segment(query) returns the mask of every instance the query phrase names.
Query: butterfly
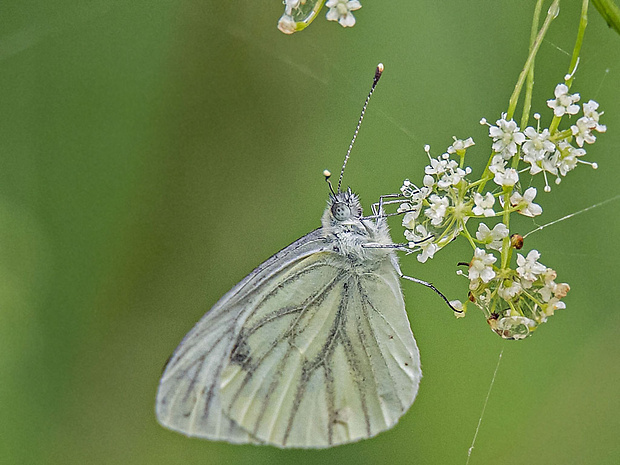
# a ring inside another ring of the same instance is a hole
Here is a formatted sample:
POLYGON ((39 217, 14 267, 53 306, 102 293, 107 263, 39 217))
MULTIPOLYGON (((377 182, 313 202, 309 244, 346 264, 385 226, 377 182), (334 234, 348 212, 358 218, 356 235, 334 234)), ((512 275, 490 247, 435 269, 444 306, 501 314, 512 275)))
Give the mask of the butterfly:
MULTIPOLYGON (((337 193, 332 188, 320 228, 302 237, 261 264, 216 303, 185 337, 169 359, 160 382, 156 402, 156 415, 161 425, 186 435, 235 443, 266 444, 283 448, 326 448, 369 438, 394 426, 415 400, 422 374, 418 349, 411 330, 400 285, 400 277, 416 281, 435 289, 433 285, 402 275, 381 203, 373 216, 364 217, 358 196, 349 189, 340 192, 342 177, 353 141, 342 169, 337 193)), ((379 65, 354 136, 354 142, 370 97, 384 68, 379 65)))

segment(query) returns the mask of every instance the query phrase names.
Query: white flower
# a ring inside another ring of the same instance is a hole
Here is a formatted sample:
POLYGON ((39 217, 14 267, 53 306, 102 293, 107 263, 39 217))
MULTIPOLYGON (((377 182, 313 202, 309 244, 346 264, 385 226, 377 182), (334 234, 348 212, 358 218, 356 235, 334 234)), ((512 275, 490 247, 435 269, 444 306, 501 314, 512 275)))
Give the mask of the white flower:
POLYGON ((415 231, 406 230, 404 234, 408 241, 410 241, 409 246, 411 248, 418 248, 422 251, 417 257, 418 261, 425 263, 429 258, 433 259, 434 253, 440 248, 432 241, 432 237, 423 225, 417 225, 415 231))
POLYGON ((534 249, 528 253, 527 257, 523 257, 521 254, 517 254, 517 272, 519 276, 527 281, 532 282, 536 280, 537 276, 547 271, 547 267, 537 261, 540 257, 540 253, 534 249))
POLYGON ((495 273, 493 270, 492 264, 498 259, 491 254, 487 254, 483 249, 476 248, 474 256, 469 267, 469 279, 473 282, 479 279, 486 283, 495 277, 495 273))
POLYGON ((555 297, 549 300, 547 307, 544 312, 546 316, 550 316, 553 315, 555 310, 560 309, 565 309, 566 305, 557 298, 555 297))
POLYGON ((592 130, 595 128, 596 124, 594 121, 586 117, 582 117, 577 120, 575 125, 571 125, 571 131, 574 136, 579 147, 583 147, 584 143, 592 144, 596 141, 596 137, 592 134, 592 130))
POLYGON ((296 32, 296 24, 295 20, 291 16, 287 14, 283 14, 279 20, 278 25, 278 29, 282 32, 286 34, 292 34, 296 32))
POLYGON ((415 205, 409 205, 409 211, 407 211, 403 217, 402 222, 402 226, 408 229, 414 229, 416 222, 421 210, 421 204, 417 204, 415 205))
POLYGON ((515 185, 519 180, 519 176, 517 170, 512 168, 510 168, 503 170, 497 170, 495 174, 494 181, 497 184, 504 187, 510 187, 515 185))
POLYGON ((503 159, 504 158, 500 155, 494 155, 492 159, 490 166, 489 164, 489 169, 492 173, 496 174, 499 171, 504 171, 507 163, 507 161, 503 159))
POLYGON ((430 175, 434 175, 439 176, 445 173, 448 169, 449 164, 447 160, 440 159, 436 159, 432 158, 430 161, 430 165, 425 167, 425 174, 430 175))
POLYGON ((470 136, 468 139, 464 140, 457 139, 454 135, 453 137, 454 141, 452 145, 448 147, 447 152, 451 154, 455 153, 461 156, 465 153, 466 149, 476 144, 470 136))
POLYGON ((467 174, 465 170, 462 169, 457 166, 453 169, 450 169, 448 173, 444 174, 438 182, 437 184, 438 188, 445 190, 452 186, 459 184, 463 177, 467 174))
POLYGON ((411 201, 414 202, 420 202, 420 203, 425 199, 426 199, 431 192, 431 188, 430 188, 426 186, 421 188, 420 188, 413 192, 411 196, 411 201))
POLYGON ((441 197, 435 194, 434 194, 429 197, 430 207, 425 210, 425 215, 430 219, 433 226, 439 226, 441 223, 446 213, 449 204, 449 200, 445 197, 441 197))
POLYGON ((465 312, 463 309, 463 303, 459 300, 453 300, 449 302, 453 309, 458 310, 454 312, 456 318, 462 318, 465 316, 465 312))
POLYGON ((517 151, 517 145, 522 144, 525 140, 525 135, 519 131, 519 128, 514 120, 509 121, 505 120, 506 114, 502 114, 502 118, 496 121, 497 126, 490 126, 489 131, 489 135, 493 140, 494 142, 492 147, 495 152, 501 154, 504 159, 510 159, 517 151))
POLYGON ((504 280, 500 285, 498 289, 498 293, 504 300, 509 301, 521 293, 522 287, 520 283, 515 281, 509 280, 504 280))
POLYGON ((493 208, 495 201, 495 197, 489 192, 486 193, 484 197, 479 193, 476 192, 474 195, 474 200, 475 206, 471 211, 476 215, 482 215, 486 217, 491 217, 496 215, 493 208))
POLYGON ((523 160, 527 163, 533 164, 543 159, 546 153, 553 153, 555 150, 555 144, 549 140, 550 134, 548 129, 544 129, 540 134, 532 127, 527 127, 523 133, 529 138, 524 143, 522 147, 523 156, 523 160))
POLYGON ((559 144, 560 151, 560 155, 559 160, 557 166, 559 171, 562 176, 566 176, 567 173, 575 168, 579 162, 578 158, 586 154, 586 150, 582 148, 578 148, 571 146, 567 141, 560 141, 559 144))
POLYGON ((519 213, 525 216, 532 217, 540 215, 542 212, 542 208, 537 204, 533 203, 534 198, 536 197, 537 191, 535 187, 529 187, 524 193, 522 197, 518 192, 514 192, 510 198, 510 202, 512 206, 519 207, 519 213))
POLYGON ((285 0, 285 10, 286 14, 290 15, 293 9, 294 9, 298 8, 301 2, 301 0, 285 0))
POLYGON ((599 122, 600 116, 604 114, 604 112, 598 113, 597 108, 598 110, 599 104, 595 101, 591 100, 588 102, 583 104, 583 112, 585 117, 591 120, 594 131, 595 130, 598 132, 606 132, 606 125, 600 125, 599 122))
POLYGON ((570 290, 570 287, 568 283, 559 283, 554 285, 553 291, 555 296, 559 298, 561 298, 565 297, 570 290))
POLYGON ((435 180, 433 176, 426 174, 423 178, 423 185, 431 190, 435 183, 435 180))
POLYGON ((410 203, 404 202, 405 203, 401 203, 397 210, 398 213, 405 213, 410 211, 411 209, 412 211, 412 206, 410 203))
POLYGON ((555 89, 554 94, 556 98, 547 101, 547 105, 554 110, 554 116, 560 117, 565 114, 574 115, 578 113, 579 109, 579 105, 574 104, 580 100, 580 94, 568 94, 569 88, 564 84, 558 84, 555 89))
POLYGON ((330 9, 326 14, 326 18, 331 21, 337 21, 344 27, 351 27, 355 25, 355 18, 351 12, 360 9, 362 6, 358 0, 328 0, 325 5, 330 9))
POLYGON ((401 186, 400 190, 403 196, 407 197, 411 197, 415 191, 415 185, 413 185, 409 179, 405 179, 402 186, 401 186))
POLYGON ((499 251, 501 248, 503 239, 508 236, 509 232, 508 228, 503 223, 499 223, 494 226, 493 230, 490 230, 488 226, 484 223, 480 223, 478 229, 476 233, 476 238, 481 242, 485 244, 487 248, 497 250, 499 251))

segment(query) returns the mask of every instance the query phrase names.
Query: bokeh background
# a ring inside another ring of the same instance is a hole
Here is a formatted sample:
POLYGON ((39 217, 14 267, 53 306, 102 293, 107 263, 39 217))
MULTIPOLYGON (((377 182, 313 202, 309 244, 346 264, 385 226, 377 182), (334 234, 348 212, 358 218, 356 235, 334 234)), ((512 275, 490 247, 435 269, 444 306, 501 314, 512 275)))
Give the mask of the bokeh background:
MULTIPOLYGON (((450 144, 452 135, 478 141, 469 164, 480 174, 490 147, 480 117, 495 121, 504 110, 526 56, 534 1, 419 1, 363 2, 356 27, 347 30, 321 16, 304 32, 287 37, 275 28, 283 7, 279 1, 121 1, 36 0, 2 3, 0 27, 0 464, 280 464, 465 463, 501 349, 503 354, 470 464, 620 463, 620 317, 618 306, 620 211, 620 39, 592 8, 574 91, 600 102, 608 128, 587 157, 600 163, 598 172, 581 165, 548 195, 538 192, 545 211, 538 225, 604 201, 608 203, 530 236, 525 246, 542 251, 541 261, 559 271, 559 280, 571 283, 567 306, 527 340, 507 343, 490 331, 481 313, 474 309, 458 321, 435 294, 411 283, 403 284, 409 315, 422 355, 425 376, 416 403, 394 429, 368 441, 323 451, 284 451, 269 447, 239 446, 189 439, 159 427, 153 414, 155 390, 165 361, 186 332, 236 282, 274 252, 318 226, 328 192, 321 171, 326 168, 338 172, 378 61, 387 68, 369 109, 344 180, 361 194, 366 209, 381 194, 398 190, 404 177, 421 180, 427 142, 438 155, 450 144)), ((550 120, 545 101, 566 72, 577 28, 580 2, 564 2, 537 59, 534 109, 550 120)), ((423 267, 411 256, 402 258, 404 272, 433 282, 451 298, 464 298, 468 281, 455 275, 456 262, 470 260, 468 245, 456 242, 423 267)), ((529 220, 519 222, 524 233, 537 225, 529 220)), ((402 233, 397 219, 392 228, 397 239, 402 233)))

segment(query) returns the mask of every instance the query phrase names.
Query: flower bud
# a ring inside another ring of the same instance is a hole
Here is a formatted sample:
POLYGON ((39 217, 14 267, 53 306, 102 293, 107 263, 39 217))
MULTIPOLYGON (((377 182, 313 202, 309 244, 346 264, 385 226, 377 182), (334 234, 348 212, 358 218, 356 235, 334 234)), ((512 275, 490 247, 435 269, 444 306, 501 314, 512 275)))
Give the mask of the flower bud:
POLYGON ((512 248, 519 250, 523 247, 524 243, 524 237, 518 234, 514 234, 510 236, 510 243, 512 248))

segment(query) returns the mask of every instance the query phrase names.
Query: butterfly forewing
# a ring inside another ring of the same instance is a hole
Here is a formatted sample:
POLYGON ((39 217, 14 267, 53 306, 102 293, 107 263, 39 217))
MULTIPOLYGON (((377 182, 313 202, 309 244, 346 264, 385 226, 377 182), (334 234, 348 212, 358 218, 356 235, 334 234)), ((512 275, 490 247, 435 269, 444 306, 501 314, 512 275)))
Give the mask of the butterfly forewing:
POLYGON ((220 389, 222 371, 227 364, 234 344, 246 318, 262 300, 264 295, 269 293, 280 284, 279 277, 307 257, 326 249, 325 240, 318 230, 305 236, 281 251, 262 264, 224 296, 195 326, 180 343, 167 364, 159 386, 156 404, 157 418, 162 425, 187 435, 239 443, 248 442, 258 442, 247 431, 240 427, 222 411, 220 389))
POLYGON ((387 258, 374 272, 360 273, 338 254, 323 252, 304 259, 278 277, 281 285, 266 293, 245 320, 236 337, 229 361, 222 374, 221 399, 223 412, 259 441, 282 447, 327 447, 370 437, 393 426, 414 400, 421 375, 418 351, 409 326, 395 268, 387 258))

